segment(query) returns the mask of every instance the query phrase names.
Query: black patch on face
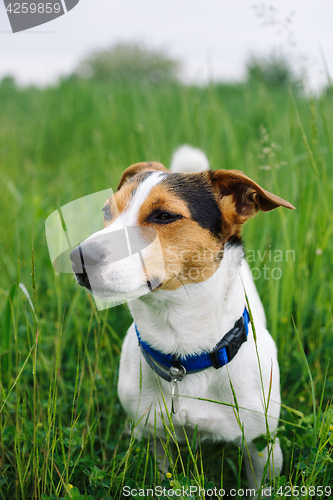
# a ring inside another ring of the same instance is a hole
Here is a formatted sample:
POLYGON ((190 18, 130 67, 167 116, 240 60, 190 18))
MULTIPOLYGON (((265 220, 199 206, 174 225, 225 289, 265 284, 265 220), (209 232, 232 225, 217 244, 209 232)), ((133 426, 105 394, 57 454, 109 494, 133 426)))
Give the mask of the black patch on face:
POLYGON ((160 184, 165 186, 170 191, 185 202, 190 212, 192 219, 205 229, 209 230, 216 238, 221 238, 222 234, 222 216, 215 194, 211 185, 207 179, 206 173, 202 174, 193 174, 171 173, 164 178, 160 184))
POLYGON ((240 247, 244 249, 244 244, 242 239, 241 236, 232 235, 227 241, 226 244, 229 247, 238 248, 240 247))

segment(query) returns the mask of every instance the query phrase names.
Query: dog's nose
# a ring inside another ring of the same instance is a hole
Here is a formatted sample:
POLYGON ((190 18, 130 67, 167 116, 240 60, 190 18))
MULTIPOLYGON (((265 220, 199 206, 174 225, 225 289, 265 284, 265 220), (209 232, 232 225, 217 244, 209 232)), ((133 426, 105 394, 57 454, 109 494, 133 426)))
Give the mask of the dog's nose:
POLYGON ((84 271, 82 253, 80 246, 77 246, 70 254, 70 258, 72 262, 74 272, 77 273, 83 273, 84 271))
POLYGON ((79 246, 79 250, 81 253, 81 260, 83 260, 83 264, 85 269, 89 269, 95 267, 101 262, 103 255, 96 244, 95 244, 84 243, 79 246))
POLYGON ((79 273, 85 272, 88 269, 95 267, 99 264, 102 259, 103 255, 95 245, 87 244, 88 243, 77 246, 71 253, 70 257, 73 264, 73 268, 74 272, 79 273))

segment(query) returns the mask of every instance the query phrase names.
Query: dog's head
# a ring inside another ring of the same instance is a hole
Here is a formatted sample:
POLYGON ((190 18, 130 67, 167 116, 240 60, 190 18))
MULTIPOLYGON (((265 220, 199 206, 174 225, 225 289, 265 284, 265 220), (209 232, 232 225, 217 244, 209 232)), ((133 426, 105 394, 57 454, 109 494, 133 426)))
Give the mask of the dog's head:
POLYGON ((103 208, 104 216, 104 229, 94 234, 72 252, 73 267, 80 285, 92 290, 102 298, 109 299, 115 295, 129 296, 143 288, 173 290, 185 284, 205 281, 217 270, 223 257, 225 244, 232 240, 239 239, 242 225, 259 211, 269 211, 278 207, 294 208, 290 203, 265 190, 241 172, 234 170, 207 171, 196 173, 179 173, 169 172, 159 163, 137 163, 125 170, 119 183, 118 190, 112 198, 107 200, 103 208), (135 235, 138 258, 130 263, 120 248, 122 239, 125 247, 129 232, 119 233, 127 228, 136 229, 135 235), (119 238, 115 238, 117 230, 119 238))

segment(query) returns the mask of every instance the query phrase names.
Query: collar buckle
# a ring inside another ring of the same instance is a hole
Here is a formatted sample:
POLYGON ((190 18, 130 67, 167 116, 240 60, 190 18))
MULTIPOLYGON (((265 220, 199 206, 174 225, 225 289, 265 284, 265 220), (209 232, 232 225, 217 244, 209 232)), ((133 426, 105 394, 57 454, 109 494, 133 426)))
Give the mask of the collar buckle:
POLYGON ((232 360, 238 352, 240 347, 247 339, 244 317, 243 315, 235 324, 233 328, 230 330, 210 353, 210 357, 212 365, 215 369, 219 369, 221 366, 218 355, 219 351, 224 348, 226 349, 229 363, 232 360))

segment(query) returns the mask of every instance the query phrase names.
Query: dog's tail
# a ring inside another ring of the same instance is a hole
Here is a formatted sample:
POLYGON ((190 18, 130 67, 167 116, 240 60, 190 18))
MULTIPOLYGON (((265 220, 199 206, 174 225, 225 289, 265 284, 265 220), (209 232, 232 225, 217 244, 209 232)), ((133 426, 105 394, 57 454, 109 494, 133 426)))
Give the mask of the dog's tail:
POLYGON ((209 168, 209 162, 205 154, 201 150, 188 145, 183 145, 176 150, 173 155, 170 168, 171 172, 198 172, 210 169, 209 168))

